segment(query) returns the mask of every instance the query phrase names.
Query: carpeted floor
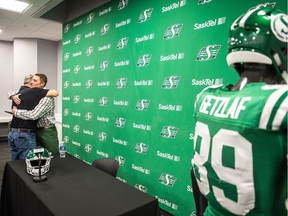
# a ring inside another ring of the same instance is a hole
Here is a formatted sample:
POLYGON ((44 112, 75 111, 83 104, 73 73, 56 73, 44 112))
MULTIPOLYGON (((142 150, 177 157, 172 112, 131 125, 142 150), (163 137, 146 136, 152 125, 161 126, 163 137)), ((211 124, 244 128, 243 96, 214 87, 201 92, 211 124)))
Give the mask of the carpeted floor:
POLYGON ((5 165, 7 161, 11 161, 11 156, 9 146, 7 142, 8 141, 2 140, 0 142, 0 191, 1 189, 2 181, 4 169, 5 165))

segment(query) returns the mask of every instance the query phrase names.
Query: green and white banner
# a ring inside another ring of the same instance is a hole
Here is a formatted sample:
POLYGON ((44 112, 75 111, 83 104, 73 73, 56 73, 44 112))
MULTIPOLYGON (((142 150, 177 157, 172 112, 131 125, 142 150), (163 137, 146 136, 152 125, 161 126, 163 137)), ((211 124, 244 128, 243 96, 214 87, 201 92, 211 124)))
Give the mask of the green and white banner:
MULTIPOLYGON (((111 2, 63 25, 63 138, 69 153, 90 164, 95 159, 105 157, 116 158, 121 165, 118 174, 118 179, 158 199, 161 208, 174 215, 195 215, 195 207, 190 175, 194 130, 193 110, 195 98, 198 92, 208 85, 224 83, 228 84, 233 83, 239 78, 236 73, 226 65, 227 41, 229 27, 235 19, 250 8, 264 2, 257 0, 251 1, 247 0, 239 2, 224 0, 156 0, 112 0, 111 2)), ((275 6, 287 12, 286 0, 278 0, 275 6)))

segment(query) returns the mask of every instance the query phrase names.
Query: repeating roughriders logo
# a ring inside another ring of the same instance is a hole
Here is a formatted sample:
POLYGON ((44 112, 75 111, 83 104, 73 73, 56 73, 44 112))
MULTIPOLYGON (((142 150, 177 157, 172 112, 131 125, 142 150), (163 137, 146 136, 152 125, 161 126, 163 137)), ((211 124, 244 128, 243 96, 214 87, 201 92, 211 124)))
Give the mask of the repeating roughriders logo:
POLYGON ((67 108, 63 110, 63 114, 64 116, 68 116, 69 114, 69 108, 68 110, 67 108))
POLYGON ((123 37, 125 38, 122 38, 118 41, 116 49, 118 50, 121 49, 125 48, 127 46, 129 38, 127 37, 123 37))
POLYGON ((70 60, 69 59, 70 55, 71 54, 67 52, 66 54, 65 52, 63 59, 64 57, 64 61, 70 60))
POLYGON ((148 188, 140 184, 136 184, 135 187, 137 189, 145 193, 146 193, 148 189, 146 189, 148 188))
POLYGON ((69 137, 68 136, 64 136, 63 139, 64 143, 68 144, 67 143, 69 142, 69 137))
POLYGON ((74 72, 75 74, 80 72, 81 68, 81 66, 80 65, 76 65, 74 68, 74 72))
POLYGON ((108 69, 109 65, 109 61, 108 60, 104 60, 106 61, 101 62, 99 68, 100 71, 104 71, 108 69))
POLYGON ((100 35, 104 35, 108 33, 110 28, 110 24, 104 24, 101 29, 100 31, 100 35))
POLYGON ((127 119, 123 118, 119 117, 121 118, 117 118, 114 124, 114 126, 120 128, 124 128, 126 124, 126 120, 127 119))
POLYGON ((80 42, 81 38, 81 34, 77 34, 74 39, 74 44, 78 44, 80 42))
POLYGON ((177 178, 172 175, 164 173, 163 172, 158 180, 158 182, 166 186, 168 186, 173 187, 175 182, 176 182, 177 178))
POLYGON ((118 88, 125 88, 127 85, 127 78, 121 78, 117 80, 116 83, 115 87, 118 88))
POLYGON ((87 121, 91 121, 93 116, 94 115, 90 112, 86 112, 84 119, 87 121))
POLYGON ((85 152, 90 153, 91 153, 91 152, 93 148, 91 144, 86 144, 84 148, 85 152))
POLYGON ((173 126, 164 126, 162 129, 161 134, 160 132, 160 136, 164 137, 165 138, 175 138, 178 132, 178 128, 177 128, 173 126))
POLYGON ((101 141, 106 141, 107 139, 107 133, 104 132, 100 132, 98 135, 98 140, 101 141))
POLYGON ((122 156, 116 156, 115 158, 118 162, 120 166, 124 166, 125 162, 126 159, 122 156))
POLYGON ((94 50, 94 46, 91 46, 87 48, 86 51, 86 56, 91 56, 92 55, 94 50))
POLYGON ((137 66, 136 64, 137 67, 141 67, 148 66, 150 63, 152 56, 152 54, 145 54, 141 56, 138 58, 137 66))
POLYGON ((135 152, 142 154, 146 154, 147 150, 148 152, 149 145, 148 145, 144 143, 136 143, 136 145, 134 149, 135 152))
POLYGON ((80 101, 80 96, 79 95, 75 95, 73 99, 73 103, 79 103, 80 101))
POLYGON ((69 81, 65 81, 63 85, 63 88, 68 88, 70 84, 70 82, 69 81))
POLYGON ((65 25, 63 32, 64 30, 64 33, 68 33, 71 27, 71 26, 72 25, 69 24, 65 25))
POLYGON ((164 38, 165 40, 172 39, 179 36, 182 28, 183 24, 175 24, 167 28, 165 34, 164 33, 164 38))
POLYGON ((78 125, 74 125, 73 130, 74 133, 79 133, 80 131, 80 126, 78 125))
POLYGON ((85 84, 85 88, 92 88, 93 84, 93 80, 87 80, 85 84))
POLYGON ((153 8, 149 8, 140 13, 139 20, 138 18, 138 23, 142 23, 147 21, 151 18, 153 10, 153 8))
POLYGON ((147 110, 149 106, 150 102, 150 100, 145 99, 141 99, 137 101, 136 106, 136 110, 142 110, 140 111, 144 110, 147 110))
POLYGON ((166 77, 163 82, 162 87, 164 89, 172 89, 177 88, 178 85, 181 78, 180 76, 169 76, 171 77, 166 77))
POLYGON ((215 59, 221 47, 221 45, 208 45, 208 46, 201 48, 197 56, 196 60, 199 61, 204 61, 211 60, 215 59))
POLYGON ((106 97, 101 97, 98 102, 98 105, 101 106, 107 106, 108 100, 108 98, 106 97))
POLYGON ((121 10, 128 6, 128 0, 120 0, 118 5, 117 10, 121 10))
POLYGON ((199 0, 198 3, 199 4, 204 4, 212 2, 212 0, 199 0))
POLYGON ((87 24, 91 23, 94 19, 94 15, 95 17, 94 13, 90 13, 90 15, 89 13, 86 20, 87 24))

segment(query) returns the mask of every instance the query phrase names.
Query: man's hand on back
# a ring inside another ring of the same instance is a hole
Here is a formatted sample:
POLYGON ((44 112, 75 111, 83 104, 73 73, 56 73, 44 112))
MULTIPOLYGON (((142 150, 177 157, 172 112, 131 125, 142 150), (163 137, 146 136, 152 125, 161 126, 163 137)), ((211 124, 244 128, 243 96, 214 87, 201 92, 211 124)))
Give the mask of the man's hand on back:
POLYGON ((11 96, 11 98, 18 106, 21 102, 21 99, 18 97, 22 94, 19 94, 11 96))

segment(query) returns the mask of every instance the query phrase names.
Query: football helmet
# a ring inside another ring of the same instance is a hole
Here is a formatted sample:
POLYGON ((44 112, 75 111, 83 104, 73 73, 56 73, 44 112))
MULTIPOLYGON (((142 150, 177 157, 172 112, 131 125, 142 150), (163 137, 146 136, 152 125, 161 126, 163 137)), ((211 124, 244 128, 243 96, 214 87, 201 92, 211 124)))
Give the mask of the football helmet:
POLYGON ((27 167, 27 172, 32 175, 35 176, 39 176, 39 160, 38 155, 40 158, 41 163, 40 165, 41 175, 43 175, 49 171, 50 170, 51 154, 48 150, 42 147, 37 147, 35 148, 30 150, 27 155, 26 154, 25 160, 27 167))
POLYGON ((234 67, 241 76, 241 72, 235 67, 237 63, 256 63, 272 65, 277 75, 282 76, 286 83, 288 82, 287 73, 287 53, 288 31, 288 15, 274 8, 275 3, 265 3, 249 9, 245 14, 237 18, 233 23, 230 28, 229 34, 227 62, 230 67, 234 67))

